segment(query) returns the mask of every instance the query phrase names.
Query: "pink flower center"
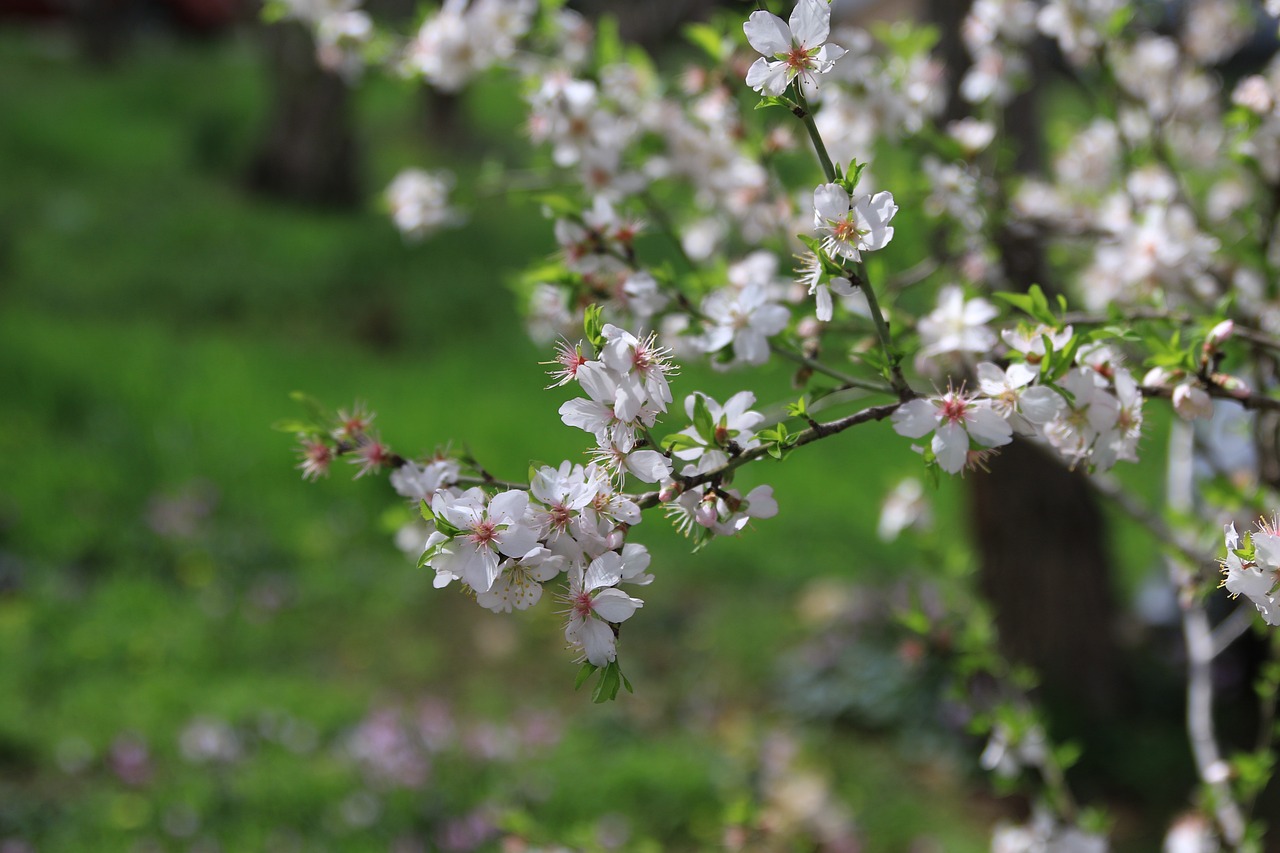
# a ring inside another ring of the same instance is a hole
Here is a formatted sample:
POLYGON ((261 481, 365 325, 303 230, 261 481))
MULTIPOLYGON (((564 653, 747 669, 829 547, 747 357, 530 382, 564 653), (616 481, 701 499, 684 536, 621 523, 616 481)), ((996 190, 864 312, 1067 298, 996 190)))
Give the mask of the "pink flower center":
POLYGON ((489 547, 496 537, 497 530, 496 526, 491 520, 480 521, 473 525, 471 533, 468 536, 469 541, 478 547, 489 547))
POLYGON ((798 72, 806 70, 810 66, 811 62, 809 53, 804 47, 798 46, 793 46, 786 58, 786 62, 788 67, 798 72))
POLYGON ((839 241, 847 243, 856 242, 859 238, 862 235, 852 217, 847 217, 836 222, 832 226, 832 234, 839 241))
POLYGON ((941 415, 943 419, 950 423, 962 423, 965 419, 966 413, 970 405, 968 400, 963 397, 948 395, 943 401, 941 408, 941 415))
POLYGON ((549 509, 549 514, 551 525, 554 529, 563 531, 567 528, 572 518, 573 514, 572 510, 562 504, 555 504, 549 509))
POLYGON ((571 597, 570 604, 573 615, 583 619, 589 618, 593 611, 593 599, 589 591, 581 591, 571 597))

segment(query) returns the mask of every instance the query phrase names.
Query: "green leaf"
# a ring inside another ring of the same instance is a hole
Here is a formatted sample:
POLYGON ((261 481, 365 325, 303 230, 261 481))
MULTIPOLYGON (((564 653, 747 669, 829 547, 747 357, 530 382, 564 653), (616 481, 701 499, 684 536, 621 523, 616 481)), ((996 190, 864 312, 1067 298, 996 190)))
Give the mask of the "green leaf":
POLYGON ((584 662, 575 679, 574 689, 577 690, 598 670, 598 667, 588 662, 584 662))
POLYGON ((620 673, 616 660, 611 662, 602 670, 601 675, 593 694, 593 703, 600 704, 615 699, 621 684, 620 673))
POLYGON ((793 110, 797 108, 797 104, 789 99, 776 96, 763 96, 753 109, 758 110, 770 107, 777 106, 785 107, 789 110, 793 110))
POLYGON ((603 334, 603 308, 599 305, 594 303, 586 307, 584 314, 584 332, 587 340, 598 352, 604 343, 603 334))
POLYGON ((725 40, 717 28, 705 23, 692 23, 685 27, 683 33, 686 39, 694 45, 700 48, 714 61, 718 63, 725 58, 725 40))
POLYGON ((703 447, 704 445, 688 435, 681 433, 676 433, 665 436, 659 443, 663 450, 674 451, 703 447))
POLYGON ((808 415, 805 397, 801 397, 796 402, 786 404, 786 411, 789 417, 800 418, 804 418, 808 415))
POLYGON ((333 417, 331 411, 317 400, 304 392, 300 391, 294 391, 289 394, 291 400, 302 405, 311 419, 321 424, 328 421, 333 417))
POLYGON ((312 435, 325 432, 322 428, 311 422, 296 420, 285 419, 277 421, 272 424, 271 429, 276 431, 293 434, 312 435))
POLYGON ((695 395, 693 419, 695 429, 708 445, 715 445, 715 424, 707 404, 705 396, 699 393, 695 395))

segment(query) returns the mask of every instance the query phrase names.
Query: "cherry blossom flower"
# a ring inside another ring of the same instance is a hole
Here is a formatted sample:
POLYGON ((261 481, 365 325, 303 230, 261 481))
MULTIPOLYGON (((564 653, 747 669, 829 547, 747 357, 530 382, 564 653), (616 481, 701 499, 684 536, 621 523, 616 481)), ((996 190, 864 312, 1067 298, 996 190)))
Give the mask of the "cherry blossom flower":
POLYGON ((764 95, 780 96, 797 76, 804 82, 816 85, 816 75, 828 72, 836 61, 847 52, 843 47, 826 43, 830 30, 831 7, 827 0, 798 0, 787 22, 763 9, 752 13, 743 28, 749 44, 763 56, 756 60, 747 72, 746 84, 764 95))
POLYGON ((692 445, 672 452, 675 457, 685 461, 700 462, 699 470, 711 470, 727 463, 729 457, 726 450, 732 442, 740 453, 759 445, 755 437, 754 428, 764 421, 764 415, 750 408, 757 402, 753 392, 742 391, 733 395, 722 405, 706 394, 697 391, 685 398, 685 411, 688 418, 694 420, 696 403, 699 397, 703 400, 711 417, 715 434, 710 442, 693 426, 680 431, 679 435, 687 437, 692 445))
POLYGON ((384 197, 395 225, 402 234, 411 239, 420 239, 443 228, 459 224, 463 220, 458 211, 449 206, 448 194, 453 185, 453 176, 445 171, 431 172, 419 169, 406 169, 398 174, 386 190, 384 197))
POLYGON ((1011 349, 1022 354, 1028 363, 1035 365, 1040 363, 1047 353, 1044 338, 1048 336, 1050 344, 1055 352, 1063 350, 1070 342, 1073 336, 1073 330, 1070 324, 1057 331, 1041 324, 1034 327, 1020 325, 1017 329, 1001 330, 1001 337, 1011 349))
POLYGON ((962 470, 969 461, 969 452, 972 442, 986 448, 1007 445, 1012 439, 1012 429, 1007 421, 995 412, 989 401, 978 400, 961 392, 950 390, 943 395, 932 398, 918 398, 904 404, 891 416, 895 431, 908 438, 921 438, 930 433, 935 433, 930 446, 943 471, 954 474, 962 470))
POLYGON ((431 500, 435 493, 441 489, 456 484, 460 473, 460 466, 456 460, 445 458, 433 460, 423 465, 408 461, 392 472, 389 479, 392 486, 399 495, 415 500, 431 500))
POLYGON ((703 301, 702 310, 708 325, 705 335, 699 339, 698 344, 705 352, 714 353, 731 344, 736 362, 754 365, 764 364, 769 358, 768 338, 782 331, 790 320, 790 312, 784 307, 772 301, 768 289, 757 284, 735 290, 731 288, 723 288, 712 293, 703 301))
POLYGON ((568 609, 565 636, 570 645, 581 653, 585 659, 595 666, 603 666, 616 659, 616 638, 611 624, 621 623, 631 617, 644 603, 615 588, 623 577, 623 557, 617 553, 610 551, 593 560, 585 572, 579 567, 571 568, 569 574, 568 609))
POLYGON ((898 209, 890 192, 883 191, 871 196, 852 196, 838 183, 822 184, 814 190, 814 226, 824 237, 822 244, 826 252, 857 262, 861 261, 861 252, 881 249, 889 243, 894 233, 894 228, 888 224, 892 220, 898 209))
POLYGON ((918 326, 922 347, 919 354, 923 358, 954 353, 985 353, 990 351, 996 343, 995 334, 986 324, 997 316, 998 310, 987 300, 979 298, 966 300, 962 287, 950 285, 940 289, 936 310, 920 319, 918 326))
POLYGON ((991 363, 983 362, 976 367, 980 391, 991 399, 993 410, 999 415, 1009 421, 1014 431, 1022 435, 1032 435, 1036 433, 1035 427, 1049 422, 1059 415, 1065 404, 1063 397, 1050 388, 1030 384, 1038 377, 1038 372, 1024 363, 1014 363, 1006 371, 991 363))
POLYGON ((327 476, 334 456, 333 449, 324 440, 305 436, 300 436, 301 447, 300 452, 301 460, 296 467, 302 471, 302 479, 315 481, 322 476, 327 476))
POLYGON ((669 358, 671 350, 657 345, 655 333, 651 333, 643 339, 638 338, 625 330, 611 324, 606 324, 601 331, 605 344, 601 351, 601 360, 618 374, 639 383, 641 391, 655 408, 662 412, 673 399, 666 376, 674 370, 669 358))
POLYGON ((478 488, 471 488, 458 497, 443 491, 437 492, 430 506, 436 517, 456 529, 459 534, 451 537, 442 533, 432 534, 428 548, 437 550, 427 563, 437 572, 435 586, 442 587, 457 577, 478 593, 490 591, 499 574, 499 555, 518 558, 526 556, 537 544, 537 534, 524 520, 528 504, 528 493, 512 489, 489 498, 478 488))
POLYGON ((514 609, 524 610, 536 604, 542 596, 542 584, 553 579, 564 569, 565 557, 552 555, 549 549, 540 546, 532 549, 521 558, 504 560, 499 567, 499 575, 489 590, 477 593, 477 603, 494 612, 510 612, 514 609))
POLYGON ((586 400, 579 398, 567 401, 559 409, 562 421, 567 425, 582 429, 593 434, 601 446, 615 445, 626 440, 634 441, 634 424, 638 421, 652 427, 657 412, 644 407, 645 400, 634 383, 628 383, 601 362, 594 361, 579 366, 575 372, 575 377, 590 399, 586 400))

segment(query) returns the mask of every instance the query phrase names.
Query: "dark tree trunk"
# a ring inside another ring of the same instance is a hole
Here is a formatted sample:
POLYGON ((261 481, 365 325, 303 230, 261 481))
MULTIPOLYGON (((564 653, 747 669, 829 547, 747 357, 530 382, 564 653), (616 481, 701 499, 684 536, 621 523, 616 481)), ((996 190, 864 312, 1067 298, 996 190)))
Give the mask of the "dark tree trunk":
POLYGON ((947 88, 946 106, 943 117, 944 123, 959 119, 967 113, 967 107, 959 96, 960 83, 972 62, 961 38, 961 25, 971 6, 971 0, 926 0, 925 14, 928 20, 939 28, 939 40, 934 50, 934 55, 946 68, 945 84, 947 88))
MULTIPOLYGON (((1115 709, 1123 684, 1115 636, 1116 607, 1110 584, 1111 570, 1097 499, 1081 476, 1067 471, 1058 460, 1032 446, 1017 441, 990 461, 990 474, 970 477, 973 528, 980 559, 980 588, 994 609, 1002 650, 1014 661, 1031 665, 1040 674, 1044 697, 1049 703, 1096 719, 1115 709)), ((1022 173, 1034 173, 1042 167, 1042 129, 1040 123, 1040 85, 1047 62, 1042 51, 1032 47, 1035 83, 1004 110, 1005 140, 1015 146, 1015 169, 1022 173)), ((959 80, 970 62, 960 38, 960 24, 970 4, 967 0, 928 0, 928 12, 942 33, 936 52, 950 71, 947 121, 964 116, 965 108, 958 95, 959 80)), ((1044 250, 1037 235, 1005 227, 994 236, 1004 276, 1011 289, 1024 290, 1034 283, 1053 290, 1045 278, 1044 250)))
POLYGON ((267 130, 249 171, 248 183, 257 192, 299 203, 343 207, 359 204, 362 194, 358 173, 356 144, 351 120, 349 88, 340 78, 318 67, 311 35, 298 24, 268 26, 263 35, 273 89, 273 99, 267 130))

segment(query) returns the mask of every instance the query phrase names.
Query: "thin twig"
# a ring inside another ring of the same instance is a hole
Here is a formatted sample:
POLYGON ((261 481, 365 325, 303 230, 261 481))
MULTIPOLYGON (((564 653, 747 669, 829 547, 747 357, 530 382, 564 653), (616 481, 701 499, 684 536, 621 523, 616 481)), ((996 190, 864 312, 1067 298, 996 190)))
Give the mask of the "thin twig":
MULTIPOLYGON (((902 403, 891 403, 864 409, 834 421, 820 422, 796 434, 790 447, 800 447, 839 433, 859 424, 882 420, 890 416, 900 407, 902 403)), ((720 482, 726 474, 747 463, 769 454, 769 446, 761 445, 728 460, 724 465, 710 471, 687 477, 675 475, 673 480, 685 491, 707 483, 720 482)), ((635 496, 635 502, 643 509, 657 505, 660 501, 658 490, 635 496)))

